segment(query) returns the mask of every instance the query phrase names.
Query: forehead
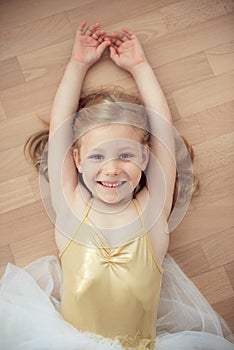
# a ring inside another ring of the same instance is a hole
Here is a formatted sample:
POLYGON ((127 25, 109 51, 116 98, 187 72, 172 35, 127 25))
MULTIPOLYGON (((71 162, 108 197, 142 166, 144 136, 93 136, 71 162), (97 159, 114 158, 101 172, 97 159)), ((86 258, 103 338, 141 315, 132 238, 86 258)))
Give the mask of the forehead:
POLYGON ((116 146, 120 143, 125 144, 129 144, 140 143, 140 138, 141 138, 139 134, 133 126, 128 125, 112 124, 113 125, 108 125, 97 127, 89 131, 81 137, 81 148, 85 151, 89 150, 96 147, 103 145, 111 145, 115 144, 116 146))

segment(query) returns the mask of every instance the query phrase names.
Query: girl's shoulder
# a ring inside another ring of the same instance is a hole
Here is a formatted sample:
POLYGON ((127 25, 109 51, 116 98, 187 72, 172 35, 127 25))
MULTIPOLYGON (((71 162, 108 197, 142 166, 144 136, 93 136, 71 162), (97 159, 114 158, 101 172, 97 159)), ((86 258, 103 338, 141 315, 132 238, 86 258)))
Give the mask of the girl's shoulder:
POLYGON ((78 188, 74 193, 68 196, 64 193, 63 198, 58 204, 56 209, 55 230, 55 239, 57 247, 60 252, 69 241, 72 237, 77 227, 82 220, 89 204, 91 196, 82 196, 78 188))
POLYGON ((76 215, 79 218, 81 218, 83 213, 85 210, 90 200, 91 196, 89 192, 85 189, 81 189, 82 185, 77 185, 77 186, 74 191, 70 188, 65 188, 63 187, 61 191, 57 194, 56 201, 56 205, 54 209, 57 217, 59 221, 59 219, 62 214, 63 217, 68 215, 68 216, 72 213, 76 215))
POLYGON ((141 190, 141 191, 137 193, 135 197, 137 201, 142 209, 142 211, 144 207, 145 208, 149 200, 149 192, 146 186, 141 190))

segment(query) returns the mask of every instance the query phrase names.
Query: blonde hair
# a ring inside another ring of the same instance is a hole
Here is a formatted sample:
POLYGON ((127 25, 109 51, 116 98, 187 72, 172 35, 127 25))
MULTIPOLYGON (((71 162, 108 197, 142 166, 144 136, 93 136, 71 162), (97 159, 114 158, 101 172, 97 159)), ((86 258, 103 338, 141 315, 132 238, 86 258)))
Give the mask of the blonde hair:
POLYGON ((148 144, 150 147, 150 135, 147 114, 139 98, 128 94, 119 89, 114 88, 112 91, 107 90, 103 90, 88 95, 81 99, 77 115, 74 117, 73 130, 74 142, 73 147, 80 148, 82 142, 81 139, 84 134, 91 129, 99 126, 113 124, 125 124, 131 126, 137 131, 140 137, 140 142, 145 145, 148 144))
MULTIPOLYGON (((143 104, 138 96, 129 94, 121 88, 117 87, 105 89, 89 92, 80 98, 76 116, 74 117, 73 128, 73 133, 74 137, 73 148, 80 148, 82 140, 82 136, 89 130, 95 127, 110 123, 130 124, 139 134, 141 143, 150 145, 150 135, 147 117, 143 104), (135 105, 138 105, 137 109, 135 105)), ((38 172, 42 173, 49 182, 48 176, 47 153, 43 152, 48 140, 49 132, 49 128, 36 133, 29 137, 24 146, 24 151, 38 172)), ((197 194, 199 190, 199 182, 198 177, 193 174, 193 186, 183 196, 187 198, 197 194)), ((133 195, 140 191, 147 184, 145 175, 142 171, 142 177, 138 186, 135 190, 133 195)), ((194 158, 193 148, 184 137, 182 137, 192 162, 194 158)), ((175 184, 172 208, 173 209, 178 193, 178 172, 177 174, 175 184)), ((183 158, 179 160, 183 163, 183 158)))

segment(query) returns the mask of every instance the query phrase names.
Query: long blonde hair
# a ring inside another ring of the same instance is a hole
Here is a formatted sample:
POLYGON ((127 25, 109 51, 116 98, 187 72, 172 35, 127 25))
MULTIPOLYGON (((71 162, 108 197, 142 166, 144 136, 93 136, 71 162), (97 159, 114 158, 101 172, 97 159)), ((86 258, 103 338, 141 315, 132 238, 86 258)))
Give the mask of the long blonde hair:
MULTIPOLYGON (((138 96, 129 94, 121 88, 117 87, 88 92, 80 98, 76 116, 74 117, 73 130, 74 139, 73 148, 80 148, 82 135, 90 129, 94 127, 109 123, 124 123, 132 125, 140 134, 140 143, 150 145, 150 135, 146 112, 144 108, 134 108, 135 104, 143 107, 143 103, 138 96), (88 107, 93 107, 93 114, 88 107), (128 114, 124 113, 126 109, 127 104, 128 114), (122 107, 122 102, 124 107, 122 107)), ((49 131, 49 124, 46 129, 37 132, 29 137, 24 146, 24 152, 38 172, 42 173, 49 182, 48 176, 47 153, 43 152, 48 141, 49 131)), ((193 186, 183 194, 184 198, 197 194, 199 190, 199 182, 198 177, 193 174, 193 186)), ((132 195, 134 195, 147 185, 145 174, 142 171, 142 176, 139 184, 132 195)), ((194 159, 194 152, 192 147, 184 137, 182 137, 190 157, 192 164, 194 159)), ((178 172, 177 174, 175 184, 173 200, 172 206, 172 210, 176 201, 178 192, 178 172)), ((179 160, 183 163, 183 158, 179 160)))

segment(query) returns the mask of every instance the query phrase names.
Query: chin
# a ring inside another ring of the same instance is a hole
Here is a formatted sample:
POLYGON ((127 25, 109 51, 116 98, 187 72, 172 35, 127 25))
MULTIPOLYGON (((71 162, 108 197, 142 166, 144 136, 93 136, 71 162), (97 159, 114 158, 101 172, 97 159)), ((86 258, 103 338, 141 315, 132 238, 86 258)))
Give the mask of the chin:
POLYGON ((117 192, 116 194, 113 193, 109 195, 102 195, 95 193, 96 194, 92 196, 99 201, 100 201, 106 204, 120 204, 121 202, 125 202, 132 198, 132 194, 128 196, 119 196, 117 192))
POLYGON ((117 204, 121 202, 123 200, 119 198, 107 198, 99 197, 98 199, 103 202, 107 204, 117 204))

